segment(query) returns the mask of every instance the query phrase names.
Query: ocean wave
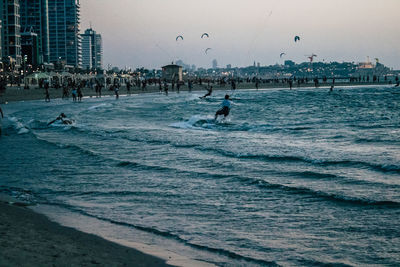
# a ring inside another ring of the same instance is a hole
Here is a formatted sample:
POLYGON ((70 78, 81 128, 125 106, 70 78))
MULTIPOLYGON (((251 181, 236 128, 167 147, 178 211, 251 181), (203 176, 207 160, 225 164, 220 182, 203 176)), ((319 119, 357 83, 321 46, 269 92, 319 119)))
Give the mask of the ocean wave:
POLYGON ((38 140, 54 146, 64 149, 70 149, 90 156, 101 157, 103 156, 101 154, 88 149, 85 149, 77 145, 69 144, 64 144, 56 142, 53 142, 39 136, 35 135, 35 138, 38 140))
MULTIPOLYGON (((86 149, 78 145, 70 144, 61 144, 56 142, 52 142, 48 140, 35 136, 39 140, 63 149, 69 149, 90 156, 98 158, 106 162, 113 164, 117 167, 128 168, 141 168, 145 170, 160 171, 160 172, 171 171, 175 171, 179 170, 182 173, 192 173, 189 169, 183 170, 185 169, 178 169, 173 165, 169 166, 162 166, 140 163, 132 161, 123 161, 110 157, 105 156, 105 155, 98 152, 93 151, 89 149, 86 149)), ((201 174, 200 172, 196 174, 201 174)), ((217 174, 213 176, 214 178, 217 174)), ((207 173, 202 173, 205 174, 207 173)))
POLYGON ((346 167, 366 167, 372 169, 376 171, 385 172, 393 172, 400 173, 400 166, 393 164, 386 164, 372 163, 364 161, 348 160, 339 160, 317 159, 308 158, 294 155, 262 154, 236 153, 222 149, 205 147, 198 147, 198 149, 207 152, 213 152, 225 156, 233 158, 254 160, 274 162, 302 162, 311 164, 315 165, 326 166, 334 166, 336 165, 346 167))
MULTIPOLYGON (((163 172, 170 171, 178 171, 183 174, 194 175, 208 177, 212 179, 238 179, 244 181, 246 184, 255 185, 261 188, 276 189, 284 190, 285 192, 289 192, 293 194, 304 195, 321 198, 326 200, 356 205, 377 206, 400 207, 400 203, 398 202, 387 200, 378 200, 358 198, 320 191, 316 191, 312 189, 303 187, 292 187, 287 185, 270 183, 266 181, 249 177, 229 174, 204 172, 195 171, 189 168, 185 169, 179 168, 173 165, 169 166, 163 166, 146 164, 132 161, 123 161, 113 158, 103 156, 105 155, 88 150, 76 145, 65 145, 55 144, 46 140, 43 140, 49 143, 63 148, 76 150, 84 153, 88 155, 98 157, 109 162, 114 162, 116 167, 129 168, 134 168, 132 169, 140 168, 147 170, 163 172)), ((293 172, 292 175, 299 175, 305 177, 311 177, 320 179, 323 178, 330 178, 334 179, 339 177, 334 175, 305 171, 307 172, 293 172)), ((289 158, 289 160, 298 160, 298 158, 289 158)), ((333 162, 333 164, 338 164, 338 162, 333 162)))
POLYGON ((32 191, 31 190, 15 187, 9 187, 0 185, 0 193, 4 194, 26 203, 29 205, 34 205, 38 203, 40 201, 41 197, 40 197, 32 191))
POLYGON ((310 171, 301 171, 299 172, 289 172, 284 174, 286 174, 294 176, 298 176, 307 178, 324 179, 336 179, 340 178, 339 176, 332 174, 326 173, 322 173, 310 171))
MULTIPOLYGON (((59 196, 78 197, 82 196, 101 197, 119 197, 136 196, 159 197, 163 197, 170 198, 177 196, 164 191, 159 192, 153 191, 137 191, 121 190, 99 191, 74 191, 58 190, 48 189, 50 188, 40 191, 40 194, 47 195, 59 196)), ((1 188, 0 191, 1 193, 1 188)))
POLYGON ((387 164, 373 163, 362 161, 344 160, 334 161, 336 160, 329 161, 331 160, 320 160, 322 161, 315 160, 310 162, 313 163, 325 166, 334 165, 338 165, 348 167, 364 167, 378 171, 386 173, 391 172, 400 173, 400 167, 399 165, 391 164, 387 164))
POLYGON ((399 142, 399 140, 397 139, 389 139, 369 138, 358 138, 353 141, 356 143, 362 144, 369 143, 374 143, 391 144, 395 143, 398 144, 399 142))
POLYGON ((280 189, 293 194, 298 195, 303 195, 313 197, 321 198, 326 200, 335 202, 340 203, 361 206, 389 207, 396 208, 400 208, 400 202, 393 201, 387 200, 376 200, 364 198, 359 198, 332 193, 325 192, 303 187, 294 187, 286 185, 278 184, 274 184, 258 179, 245 179, 247 183, 261 188, 276 189, 280 189))
MULTIPOLYGON (((311 189, 302 187, 292 187, 280 184, 269 183, 263 180, 259 180, 252 177, 246 177, 238 175, 227 174, 219 173, 201 172, 188 169, 185 170, 174 167, 157 166, 153 166, 145 164, 141 164, 134 162, 122 162, 117 164, 117 166, 122 167, 144 168, 145 170, 160 171, 180 171, 182 174, 185 173, 191 176, 194 175, 199 176, 210 177, 213 179, 238 179, 257 186, 262 185, 270 189, 284 189, 282 190, 298 193, 307 193, 310 195, 317 196, 329 200, 354 203, 382 206, 398 206, 400 203, 391 201, 380 201, 364 199, 360 199, 328 193, 321 191, 315 191, 311 189)), ((314 172, 312 171, 300 171, 298 172, 277 172, 273 174, 288 176, 295 176, 310 179, 323 179, 336 180, 341 183, 354 184, 358 185, 363 184, 371 186, 381 186, 385 184, 375 182, 361 181, 339 176, 334 174, 314 172)))
POLYGON ((297 262, 298 262, 300 266, 315 266, 322 267, 320 266, 329 267, 352 267, 352 265, 344 263, 336 262, 323 262, 318 260, 302 259, 298 259, 297 262))

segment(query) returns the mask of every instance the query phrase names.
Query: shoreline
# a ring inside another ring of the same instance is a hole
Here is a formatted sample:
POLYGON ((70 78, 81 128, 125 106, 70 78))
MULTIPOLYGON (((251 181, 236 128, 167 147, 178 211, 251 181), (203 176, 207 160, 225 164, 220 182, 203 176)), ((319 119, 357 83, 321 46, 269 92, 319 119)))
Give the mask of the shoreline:
POLYGON ((215 265, 202 261, 194 260, 161 247, 154 245, 114 238, 108 238, 100 234, 101 230, 94 230, 90 225, 86 225, 86 230, 73 223, 64 223, 55 216, 49 216, 40 205, 31 206, 29 203, 21 201, 0 193, 0 266, 24 266, 27 262, 34 266, 161 266, 196 266, 209 267, 215 265))
MULTIPOLYGON (((4 92, 0 93, 0 104, 6 104, 10 102, 37 100, 45 100, 45 89, 36 87, 28 89, 22 89, 24 88, 15 86, 13 87, 8 87, 4 92)), ((300 87, 296 85, 291 89, 287 84, 260 84, 259 88, 257 89, 254 83, 241 83, 237 85, 236 90, 244 90, 251 89, 256 90, 277 89, 285 89, 289 90, 304 89, 315 89, 312 83, 306 84, 301 84, 300 87)), ((122 86, 119 92, 119 96, 126 95, 130 95, 152 93, 159 93, 165 96, 165 92, 160 93, 158 85, 152 85, 143 90, 134 86, 129 93, 126 89, 126 86, 122 86)), ((393 84, 385 83, 336 83, 335 87, 347 87, 360 86, 360 87, 367 86, 394 86, 393 84)), ((62 89, 49 88, 50 99, 62 99, 62 89)), ((83 88, 83 98, 96 98, 96 92, 89 88, 83 88)), ((202 92, 206 93, 206 84, 201 85, 195 84, 191 92, 202 92)), ((211 84, 211 85, 215 91, 227 90, 232 91, 231 87, 228 85, 222 86, 211 84)), ((102 96, 113 96, 115 95, 113 91, 102 89, 102 96)), ((321 83, 318 88, 330 88, 331 84, 329 83, 321 83)), ((189 92, 188 88, 186 85, 181 88, 180 92, 189 92)), ((177 93, 177 89, 173 90, 169 89, 169 93, 177 93)), ((72 101, 72 96, 67 99, 72 101)))
POLYGON ((79 231, 73 228, 63 226, 50 220, 44 215, 37 213, 26 207, 26 203, 16 201, 6 196, 0 196, 0 265, 5 266, 23 266, 28 263, 33 266, 136 266, 173 266, 166 263, 166 260, 139 251, 139 250, 110 241, 98 236, 79 231))

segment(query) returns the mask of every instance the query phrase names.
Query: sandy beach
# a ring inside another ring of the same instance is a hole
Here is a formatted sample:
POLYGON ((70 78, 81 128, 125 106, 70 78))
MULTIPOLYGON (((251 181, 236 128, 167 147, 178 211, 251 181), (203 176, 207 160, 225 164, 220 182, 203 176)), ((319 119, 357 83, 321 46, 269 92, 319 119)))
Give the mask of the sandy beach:
POLYGON ((7 204, 6 197, 1 197, 0 204, 0 266, 170 266, 160 259, 140 252, 134 249, 122 246, 108 241, 94 235, 83 233, 71 228, 61 226, 49 220, 44 216, 36 213, 25 207, 7 204))

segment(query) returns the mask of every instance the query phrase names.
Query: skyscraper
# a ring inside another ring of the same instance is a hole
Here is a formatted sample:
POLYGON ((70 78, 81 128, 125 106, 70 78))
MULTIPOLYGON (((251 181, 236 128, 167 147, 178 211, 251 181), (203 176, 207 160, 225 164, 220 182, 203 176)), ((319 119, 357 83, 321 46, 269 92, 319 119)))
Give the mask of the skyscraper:
POLYGON ((50 47, 50 62, 55 63, 60 61, 64 61, 68 65, 76 67, 81 67, 82 60, 81 53, 81 37, 79 33, 80 29, 80 5, 79 0, 48 0, 49 14, 49 25, 50 47))
POLYGON ((86 34, 87 30, 84 32, 86 33, 81 35, 82 39, 82 68, 85 70, 91 70, 93 69, 92 58, 92 39, 90 35, 86 34))
POLYGON ((21 29, 21 33, 36 33, 38 36, 38 48, 39 50, 38 59, 38 63, 49 62, 50 58, 49 43, 49 28, 48 5, 48 0, 20 0, 21 29))
POLYGON ((34 68, 38 67, 41 63, 44 63, 41 61, 40 46, 40 40, 39 35, 33 32, 24 32, 22 33, 21 34, 21 47, 22 55, 27 58, 26 59, 26 63, 33 66, 34 68))
POLYGON ((216 59, 215 58, 212 62, 212 67, 213 69, 217 69, 218 68, 218 64, 216 59))
POLYGON ((94 69, 103 69, 103 59, 102 39, 101 35, 96 33, 92 28, 86 30, 84 34, 81 35, 82 39, 82 68, 91 70, 94 69))
POLYGON ((2 56, 9 59, 11 62, 15 63, 16 68, 21 65, 21 46, 20 23, 20 15, 19 8, 20 10, 19 0, 2 0, 0 3, 0 15, 2 22, 2 49, 3 53, 2 56))

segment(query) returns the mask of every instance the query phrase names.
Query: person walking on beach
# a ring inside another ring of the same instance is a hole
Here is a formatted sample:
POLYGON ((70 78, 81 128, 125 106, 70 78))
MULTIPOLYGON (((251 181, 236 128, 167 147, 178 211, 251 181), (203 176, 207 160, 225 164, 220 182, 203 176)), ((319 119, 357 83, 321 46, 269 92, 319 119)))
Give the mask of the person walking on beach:
POLYGON ((224 115, 224 119, 225 118, 229 115, 231 107, 231 102, 229 100, 229 95, 225 95, 225 98, 222 103, 222 108, 217 111, 215 115, 215 119, 216 121, 219 115, 224 115))

